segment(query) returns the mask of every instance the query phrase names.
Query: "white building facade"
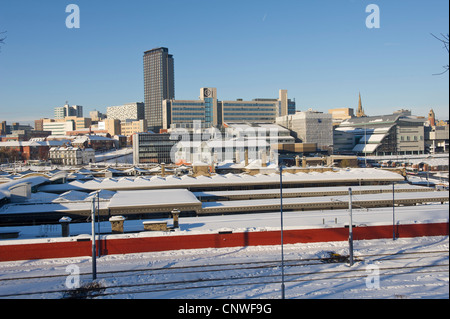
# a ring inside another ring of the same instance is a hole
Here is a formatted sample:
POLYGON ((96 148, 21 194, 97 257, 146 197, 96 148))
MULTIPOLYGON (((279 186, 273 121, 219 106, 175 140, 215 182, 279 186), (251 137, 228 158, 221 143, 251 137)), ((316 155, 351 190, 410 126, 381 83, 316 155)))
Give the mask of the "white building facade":
POLYGON ((83 165, 91 163, 95 163, 95 153, 93 149, 89 148, 82 149, 77 147, 54 147, 49 150, 49 158, 53 164, 62 165, 83 165))

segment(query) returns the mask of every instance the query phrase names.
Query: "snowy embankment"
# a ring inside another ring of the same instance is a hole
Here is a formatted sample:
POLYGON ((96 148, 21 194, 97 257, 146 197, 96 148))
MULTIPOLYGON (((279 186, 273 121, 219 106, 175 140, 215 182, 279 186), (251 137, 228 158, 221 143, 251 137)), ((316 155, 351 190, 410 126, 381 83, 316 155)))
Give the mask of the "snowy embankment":
MULTIPOLYGON (((334 252, 341 255, 348 255, 348 242, 336 242, 284 245, 284 277, 287 299, 316 299, 329 298, 360 299, 371 298, 386 299, 427 298, 440 299, 449 298, 448 250, 449 246, 448 236, 396 239, 387 239, 354 241, 355 264, 350 267, 348 263, 324 263, 317 260, 334 252)), ((108 256, 97 258, 97 279, 106 289, 96 298, 206 299, 215 298, 253 299, 258 298, 279 299, 281 295, 281 249, 279 245, 249 247, 171 251, 108 256)), ((61 298, 69 283, 73 283, 74 268, 81 274, 78 280, 81 285, 91 281, 91 260, 88 256, 78 258, 7 262, 0 263, 0 297, 5 298, 61 298), (46 276, 33 279, 16 279, 23 277, 33 277, 46 276)), ((176 312, 179 306, 174 306, 169 312, 176 312)))
POLYGON ((100 162, 104 162, 123 157, 129 155, 133 153, 133 150, 130 148, 124 148, 116 150, 100 153, 96 153, 95 156, 95 160, 97 163, 100 162))

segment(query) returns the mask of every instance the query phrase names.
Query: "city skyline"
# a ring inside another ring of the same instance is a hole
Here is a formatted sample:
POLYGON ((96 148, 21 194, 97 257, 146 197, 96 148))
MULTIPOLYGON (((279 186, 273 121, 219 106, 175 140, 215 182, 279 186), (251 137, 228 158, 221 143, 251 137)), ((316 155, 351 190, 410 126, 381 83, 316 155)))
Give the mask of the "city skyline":
POLYGON ((438 119, 448 119, 448 74, 438 75, 449 58, 442 44, 430 34, 448 33, 448 2, 439 0, 424 2, 391 3, 387 1, 349 1, 326 1, 311 3, 288 1, 259 1, 216 3, 204 1, 175 1, 170 8, 171 16, 149 14, 165 9, 164 3, 136 1, 126 5, 101 2, 75 1, 80 9, 80 29, 68 29, 65 24, 67 3, 15 1, 3 1, 0 7, 0 31, 6 31, 7 38, 1 47, 0 58, 0 120, 24 122, 44 117, 53 117, 53 108, 62 106, 67 102, 84 106, 86 113, 94 109, 105 112, 107 106, 144 101, 144 76, 142 68, 142 53, 153 48, 166 47, 176 57, 175 88, 177 99, 196 99, 195 93, 201 87, 217 87, 220 91, 219 100, 262 98, 272 98, 279 89, 288 89, 290 98, 296 99, 297 110, 305 111, 310 108, 323 112, 334 108, 349 107, 356 110, 360 91, 365 114, 370 115, 390 114, 399 109, 410 109, 413 115, 426 116, 432 108, 438 119), (365 10, 370 3, 378 5, 380 12, 380 28, 367 28, 366 18, 371 14, 365 10))

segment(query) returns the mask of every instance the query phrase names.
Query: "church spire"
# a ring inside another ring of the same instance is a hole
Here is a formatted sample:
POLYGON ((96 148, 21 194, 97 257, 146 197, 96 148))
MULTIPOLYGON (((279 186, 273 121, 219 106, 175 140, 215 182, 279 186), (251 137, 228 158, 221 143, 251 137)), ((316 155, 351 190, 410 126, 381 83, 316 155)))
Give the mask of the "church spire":
POLYGON ((366 117, 366 114, 364 112, 363 107, 362 109, 361 96, 359 91, 359 97, 358 108, 356 116, 359 117, 366 117))

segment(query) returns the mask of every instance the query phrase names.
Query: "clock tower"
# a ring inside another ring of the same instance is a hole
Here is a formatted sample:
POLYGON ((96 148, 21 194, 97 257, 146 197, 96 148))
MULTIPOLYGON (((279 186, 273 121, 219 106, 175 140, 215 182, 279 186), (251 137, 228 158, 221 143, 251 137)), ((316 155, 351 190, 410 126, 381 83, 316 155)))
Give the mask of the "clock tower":
POLYGON ((210 126, 217 126, 218 124, 218 120, 217 97, 217 89, 215 88, 201 88, 200 91, 200 99, 204 101, 205 109, 205 124, 209 125, 210 126))

